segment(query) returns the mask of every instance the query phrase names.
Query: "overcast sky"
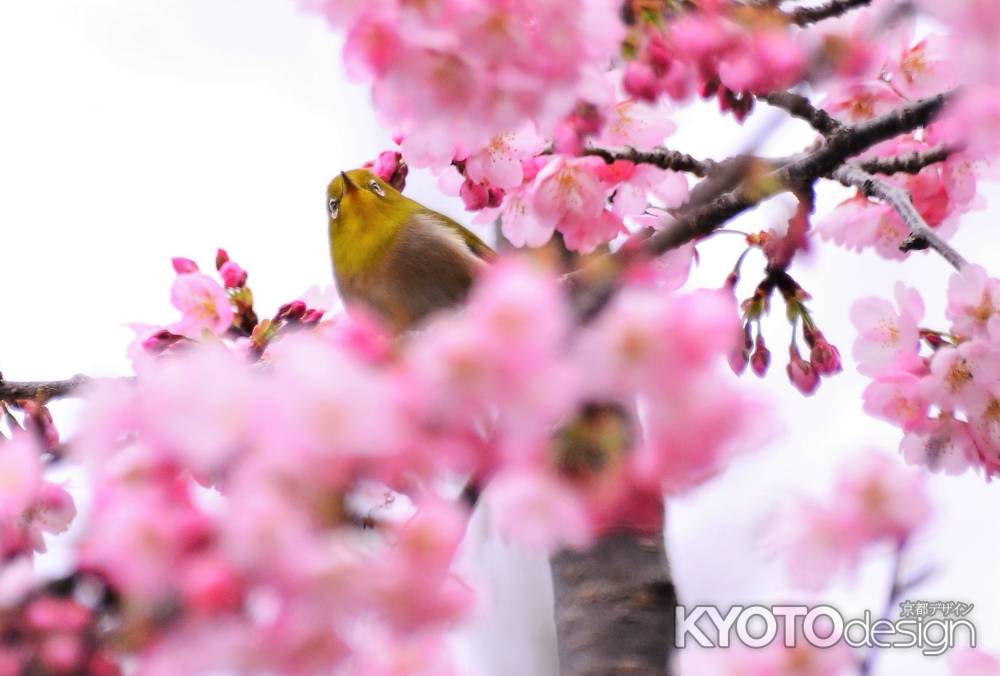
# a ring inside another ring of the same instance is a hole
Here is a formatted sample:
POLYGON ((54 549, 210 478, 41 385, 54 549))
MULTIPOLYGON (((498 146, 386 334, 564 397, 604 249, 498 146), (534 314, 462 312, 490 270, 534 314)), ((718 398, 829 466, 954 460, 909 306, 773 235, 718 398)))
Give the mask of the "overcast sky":
MULTIPOLYGON (((390 145, 387 134, 376 126, 366 88, 345 82, 339 62, 339 42, 322 21, 297 13, 295 0, 42 0, 0 3, 0 284, 0 369, 9 380, 59 378, 76 373, 125 374, 129 322, 167 323, 176 318, 169 302, 170 256, 191 256, 208 268, 219 245, 247 269, 262 316, 314 285, 330 286, 331 272, 326 246, 324 187, 338 170, 356 166, 390 145)), ((746 381, 775 405, 783 429, 767 447, 738 461, 718 482, 670 503, 668 531, 672 566, 684 603, 765 603, 819 598, 854 614, 883 607, 889 560, 878 556, 854 579, 813 598, 789 587, 761 531, 788 491, 816 493, 829 489, 833 469, 846 454, 871 445, 895 452, 900 432, 862 414, 860 394, 866 383, 849 362, 845 373, 823 384, 816 396, 805 400, 787 385, 782 358, 787 333, 780 304, 766 328, 777 362, 765 383, 746 381)), ((1000 648, 1000 539, 996 538, 997 489, 972 474, 960 478, 930 477, 938 515, 926 537, 916 544, 913 569, 932 562, 940 571, 911 599, 972 601, 982 643, 1000 648)), ((461 652, 487 673, 542 673, 551 666, 551 653, 539 647, 549 637, 544 567, 484 535, 489 525, 479 522, 470 556, 492 588, 485 593, 500 605, 461 652)), ((943 260, 920 254, 901 264, 825 248, 815 260, 797 262, 793 272, 811 294, 818 324, 847 357, 854 336, 846 315, 852 300, 867 294, 889 296, 896 278, 918 288, 927 302, 929 326, 943 327, 944 288, 950 272, 943 260)), ((730 120, 685 113, 670 146, 702 156, 724 157, 774 119, 763 110, 742 129, 730 120)), ((999 238, 990 210, 967 216, 954 243, 972 260, 996 269, 999 238)), ((706 246, 694 283, 718 287, 741 249, 737 237, 722 237, 706 246)), ((944 662, 888 650, 881 657, 881 673, 945 674, 944 662)), ((460 204, 436 194, 431 178, 417 175, 407 189, 414 197, 467 222, 460 204)), ((792 122, 771 135, 764 151, 792 153, 812 138, 809 131, 792 122)), ((745 228, 768 227, 776 208, 745 216, 745 228)), ((827 207, 844 193, 831 187, 820 194, 827 207)), ((750 263, 745 276, 751 286, 760 265, 750 263)))

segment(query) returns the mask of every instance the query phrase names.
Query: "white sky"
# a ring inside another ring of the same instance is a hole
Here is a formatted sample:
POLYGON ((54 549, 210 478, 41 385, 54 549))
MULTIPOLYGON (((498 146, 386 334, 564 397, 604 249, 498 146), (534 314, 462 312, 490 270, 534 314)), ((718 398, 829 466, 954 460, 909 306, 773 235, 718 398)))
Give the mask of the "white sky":
MULTIPOLYGON (((332 277, 326 249, 324 187, 334 173, 372 158, 391 144, 375 123, 366 88, 344 83, 337 39, 320 20, 299 15, 292 0, 38 0, 0 3, 0 341, 0 369, 9 380, 127 372, 128 322, 168 323, 175 317, 167 296, 173 275, 168 258, 183 254, 209 268, 218 245, 248 270, 261 315, 332 277)), ((785 585, 780 562, 773 559, 759 532, 786 492, 826 492, 835 466, 847 453, 872 444, 895 452, 900 432, 862 414, 860 394, 867 381, 849 367, 806 400, 786 385, 782 350, 787 338, 780 302, 767 328, 776 363, 763 387, 745 379, 776 404, 785 432, 770 446, 737 462, 719 481, 669 505, 669 549, 683 602, 772 603, 809 598, 785 585)), ((941 570, 912 599, 973 601, 982 644, 1000 649, 1000 589, 995 487, 969 474, 960 478, 930 477, 939 516, 914 553, 915 567, 931 562, 941 570)), ((543 673, 552 668, 545 571, 538 562, 482 535, 470 551, 499 608, 473 630, 463 652, 486 674, 543 673)), ((868 294, 890 296, 896 278, 918 287, 928 304, 927 325, 941 327, 948 267, 942 260, 920 254, 902 265, 825 248, 814 262, 796 264, 793 273, 814 296, 815 315, 822 329, 847 357, 853 336, 846 314, 852 300, 868 294)), ((753 131, 689 111, 669 145, 702 156, 724 157, 753 131)), ((817 597, 854 614, 883 607, 888 561, 876 557, 857 578, 817 597)), ((998 232, 988 211, 968 216, 954 243, 972 260, 997 270, 998 232)), ((722 238, 702 248, 703 260, 695 281, 717 287, 741 250, 737 237, 722 238)), ((944 661, 884 650, 878 673, 945 674, 944 661)), ((416 176, 408 193, 467 222, 460 204, 437 194, 429 177, 416 176)), ((811 134, 793 122, 775 134, 765 150, 776 153, 796 151, 811 134)), ((756 229, 770 225, 766 210, 745 217, 742 227, 756 229)), ((839 192, 831 189, 820 195, 828 206, 839 192)), ((766 116, 755 115, 749 125, 767 124, 766 116)), ((748 288, 757 267, 745 267, 748 288)))

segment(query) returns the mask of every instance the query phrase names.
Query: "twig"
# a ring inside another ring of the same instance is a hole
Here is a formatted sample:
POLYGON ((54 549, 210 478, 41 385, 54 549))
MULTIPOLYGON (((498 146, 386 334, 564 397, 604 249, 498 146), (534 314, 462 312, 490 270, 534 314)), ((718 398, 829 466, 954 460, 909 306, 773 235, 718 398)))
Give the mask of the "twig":
POLYGON ((650 164, 660 168, 691 173, 700 177, 708 175, 717 164, 710 160, 699 160, 685 153, 667 149, 662 147, 650 152, 644 152, 631 148, 620 151, 613 151, 596 147, 587 147, 582 154, 600 157, 609 164, 617 160, 625 160, 641 164, 650 164))
POLYGON ((90 377, 82 375, 76 375, 68 379, 53 381, 37 381, 11 382, 5 381, 0 375, 0 401, 12 402, 19 400, 28 400, 47 401, 53 399, 74 396, 78 390, 92 381, 90 377))
POLYGON ((752 186, 745 180, 732 190, 721 194, 711 201, 687 211, 673 223, 646 240, 645 253, 656 256, 710 233, 726 221, 767 198, 796 186, 813 183, 819 177, 827 175, 849 158, 884 140, 926 125, 937 115, 950 97, 950 93, 920 100, 898 109, 858 124, 844 127, 830 136, 818 149, 794 159, 762 177, 751 176, 752 186))
POLYGON ((848 159, 887 139, 926 125, 934 119, 955 92, 947 92, 920 100, 858 124, 842 127, 828 136, 820 146, 802 154, 770 163, 774 168, 765 172, 751 171, 761 162, 738 157, 719 164, 710 176, 694 187, 688 203, 672 213, 661 229, 650 235, 638 234, 615 253, 601 258, 566 279, 572 290, 578 316, 584 323, 593 319, 613 295, 621 272, 633 261, 657 256, 708 235, 730 219, 776 194, 799 187, 810 186, 820 177, 829 175, 848 159), (707 183, 711 188, 700 190, 707 183))
POLYGON ((843 127, 842 123, 831 116, 825 111, 813 105, 806 97, 787 91, 777 91, 758 97, 773 106, 784 110, 793 116, 803 119, 823 135, 828 135, 843 127))
POLYGON ((910 231, 910 235, 900 244, 900 250, 905 251, 919 250, 929 247, 936 251, 955 268, 960 270, 967 262, 957 251, 943 240, 926 222, 914 206, 910 196, 905 190, 884 182, 853 164, 845 164, 834 171, 831 176, 846 186, 856 187, 868 196, 875 197, 892 206, 899 214, 910 231))
POLYGON ((917 173, 927 166, 943 161, 959 150, 953 146, 942 145, 923 151, 916 151, 906 154, 892 157, 876 158, 858 162, 857 166, 864 171, 874 174, 917 173))
POLYGON ((787 13, 790 20, 801 27, 827 19, 840 16, 853 9, 869 5, 873 0, 831 0, 826 4, 814 7, 805 7, 797 8, 787 13))

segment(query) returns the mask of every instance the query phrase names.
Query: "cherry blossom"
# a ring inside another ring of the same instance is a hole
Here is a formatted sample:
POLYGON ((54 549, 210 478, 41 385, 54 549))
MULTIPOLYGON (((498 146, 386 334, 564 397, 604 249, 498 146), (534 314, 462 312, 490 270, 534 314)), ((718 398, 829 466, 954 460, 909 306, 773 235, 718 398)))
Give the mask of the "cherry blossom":
POLYGON ((851 309, 851 320, 860 333, 854 344, 853 355, 858 364, 858 370, 867 375, 874 375, 885 368, 905 368, 916 363, 919 336, 918 325, 924 315, 923 301, 916 290, 897 283, 895 290, 897 310, 886 300, 875 298, 868 298, 857 301, 851 309))
POLYGON ((171 302, 183 315, 182 319, 171 327, 171 331, 196 339, 201 339, 203 330, 215 335, 222 335, 231 325, 234 317, 229 300, 224 290, 218 283, 206 275, 196 272, 179 275, 175 280, 171 293, 171 302))

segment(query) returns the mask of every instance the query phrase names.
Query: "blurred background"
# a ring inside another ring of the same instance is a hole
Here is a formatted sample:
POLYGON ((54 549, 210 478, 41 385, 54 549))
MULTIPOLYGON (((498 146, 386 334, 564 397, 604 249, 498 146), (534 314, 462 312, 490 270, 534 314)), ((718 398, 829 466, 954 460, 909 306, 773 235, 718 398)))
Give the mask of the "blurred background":
MULTIPOLYGON (((332 285, 327 246, 324 190, 329 178, 392 147, 388 134, 376 125, 367 87, 346 81, 340 62, 340 38, 320 19, 301 13, 293 0, 44 0, 0 3, 0 355, 0 371, 9 380, 128 374, 129 322, 168 323, 176 318, 169 301, 172 256, 187 256, 209 269, 220 245, 249 272, 259 314, 269 316, 279 304, 332 285)), ((790 334, 779 303, 765 329, 776 360, 765 381, 743 380, 774 408, 774 434, 765 448, 741 458, 719 479, 668 504, 668 551, 683 604, 829 602, 849 617, 883 608, 890 574, 889 551, 871 558, 857 577, 817 594, 790 587, 768 527, 790 494, 828 495, 835 467, 853 452, 875 446, 896 454, 900 431, 861 413, 861 393, 868 380, 857 374, 849 357, 854 332, 847 318, 851 302, 865 295, 891 296, 897 278, 918 289, 927 303, 926 326, 943 327, 944 294, 950 270, 942 259, 918 253, 901 264, 820 245, 810 260, 797 261, 792 273, 813 296, 814 318, 845 357, 845 373, 825 381, 813 398, 804 398, 787 384, 783 350, 790 334)), ((546 674, 554 668, 547 570, 539 556, 515 551, 491 533, 488 515, 477 515, 460 568, 484 589, 482 618, 457 634, 455 648, 476 672, 546 674)), ((937 572, 909 598, 973 603, 981 646, 1000 649, 1000 538, 996 538, 997 488, 970 474, 958 478, 928 476, 937 511, 933 523, 911 549, 907 571, 933 566, 937 572)), ((762 106, 743 127, 696 104, 677 113, 680 128, 667 145, 700 156, 723 158, 767 131, 763 153, 793 153, 812 140, 812 131, 796 121, 776 126, 775 112, 762 106)), ((966 216, 954 243, 968 258, 998 273, 1000 237, 990 206, 997 203, 997 186, 988 185, 986 209, 966 216)), ((690 285, 719 287, 742 249, 740 237, 719 236, 704 245, 690 285)), ((894 650, 881 654, 878 673, 947 674, 946 658, 924 658, 917 652, 894 650)), ((461 202, 440 195, 431 176, 414 171, 406 190, 411 196, 468 224, 461 202)), ((774 200, 735 225, 752 231, 782 223, 790 208, 774 200)), ((841 187, 825 186, 820 192, 820 215, 847 194, 841 187)), ((74 406, 70 402, 55 407, 64 434, 71 434, 74 406)), ((751 258, 744 268, 745 296, 758 279, 761 261, 751 258)), ((66 564, 64 547, 41 563, 54 572, 66 564)))

